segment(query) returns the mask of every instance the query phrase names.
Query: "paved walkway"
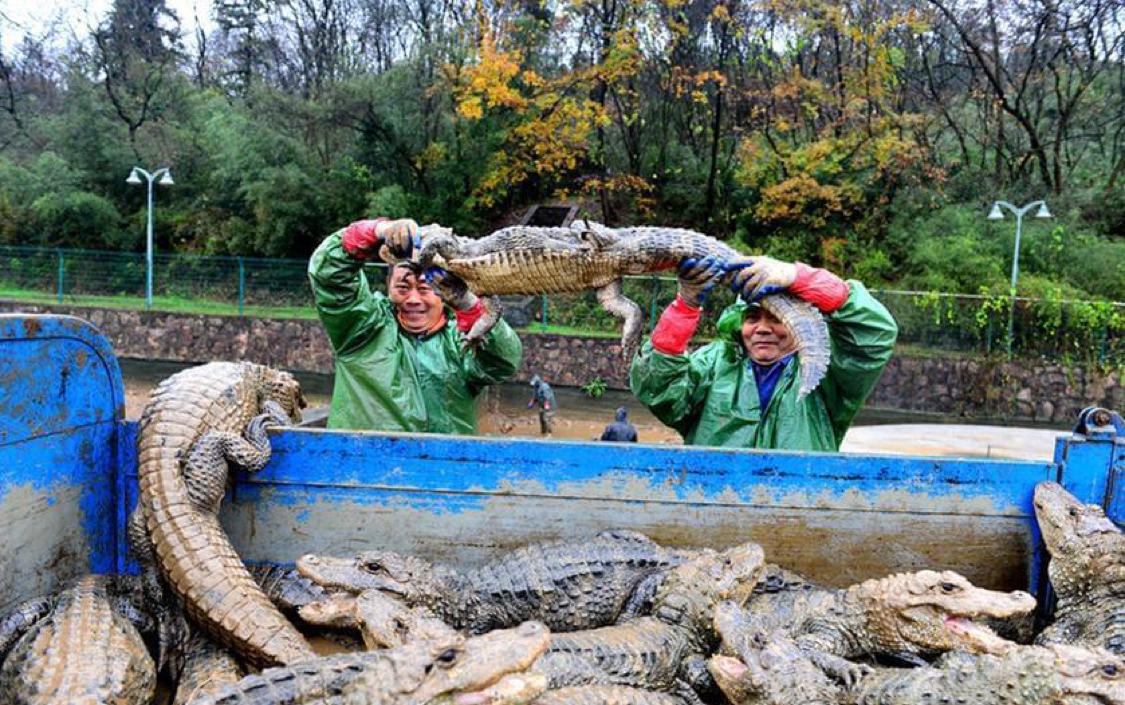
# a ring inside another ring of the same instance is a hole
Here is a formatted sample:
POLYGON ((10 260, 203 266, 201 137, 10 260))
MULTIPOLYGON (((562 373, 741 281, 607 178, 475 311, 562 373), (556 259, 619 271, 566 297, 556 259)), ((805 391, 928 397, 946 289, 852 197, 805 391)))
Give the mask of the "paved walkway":
POLYGON ((852 427, 845 437, 841 450, 847 452, 879 453, 940 456, 983 457, 1030 460, 1052 460, 1056 437, 1067 434, 1063 431, 1013 427, 945 424, 904 424, 852 427))

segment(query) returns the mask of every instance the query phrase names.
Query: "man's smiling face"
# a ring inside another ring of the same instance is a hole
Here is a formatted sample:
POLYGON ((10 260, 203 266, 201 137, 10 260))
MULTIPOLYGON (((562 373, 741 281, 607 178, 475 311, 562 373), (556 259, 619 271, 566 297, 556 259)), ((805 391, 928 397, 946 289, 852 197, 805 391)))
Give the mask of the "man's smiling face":
POLYGON ((770 313, 760 306, 750 306, 744 317, 741 330, 742 340, 747 353, 754 362, 765 365, 772 364, 796 349, 796 344, 786 326, 770 313))
POLYGON ((391 271, 388 283, 388 297, 396 307, 398 320, 403 329, 412 334, 423 334, 431 332, 441 325, 443 314, 442 301, 430 286, 411 269, 405 266, 395 266, 391 271))

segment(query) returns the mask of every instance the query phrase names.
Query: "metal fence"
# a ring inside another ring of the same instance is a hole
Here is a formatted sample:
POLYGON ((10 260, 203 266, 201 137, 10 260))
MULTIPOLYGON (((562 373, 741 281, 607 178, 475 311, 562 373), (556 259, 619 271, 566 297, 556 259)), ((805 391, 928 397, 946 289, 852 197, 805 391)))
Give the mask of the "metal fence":
MULTIPOLYGON (((1013 303, 1010 297, 885 290, 873 291, 899 322, 899 344, 970 354, 1005 353, 1008 347, 1009 313, 1013 320, 1011 346, 1014 354, 1058 360, 1093 361, 1116 365, 1125 364, 1125 304, 1112 302, 1017 298, 1013 303)), ((313 315, 305 260, 160 254, 154 257, 154 303, 155 307, 273 315, 313 315)), ((139 307, 144 305, 145 263, 143 254, 0 246, 0 298, 49 298, 60 303, 102 303, 139 307)), ((545 296, 505 297, 505 316, 516 326, 540 330, 617 336, 621 324, 602 309, 593 292, 545 296)), ((625 278, 624 294, 642 307, 650 330, 663 308, 676 294, 674 277, 643 276, 625 278)), ((699 334, 714 337, 717 313, 734 300, 733 293, 721 289, 708 298, 699 334)), ((364 268, 374 288, 381 288, 387 270, 382 264, 364 268)))

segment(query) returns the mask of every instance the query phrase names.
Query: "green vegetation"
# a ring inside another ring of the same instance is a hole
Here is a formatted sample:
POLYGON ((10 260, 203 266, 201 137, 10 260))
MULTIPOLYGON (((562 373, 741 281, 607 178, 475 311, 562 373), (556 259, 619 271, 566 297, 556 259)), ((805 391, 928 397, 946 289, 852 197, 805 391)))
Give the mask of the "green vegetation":
POLYGON ((581 387, 582 389, 589 397, 596 399, 601 397, 607 389, 607 383, 600 377, 596 377, 581 387))
MULTIPOLYGON (((169 296, 154 296, 152 310, 177 313, 213 315, 240 315, 237 304, 204 299, 169 296)), ((144 309, 145 300, 142 296, 83 295, 64 295, 62 304, 85 307, 99 307, 119 309, 144 309)), ((316 311, 311 305, 302 307, 246 305, 241 315, 272 318, 303 318, 312 319, 317 317, 316 311)), ((58 298, 34 290, 0 287, 0 299, 5 300, 48 305, 59 304, 58 298)))

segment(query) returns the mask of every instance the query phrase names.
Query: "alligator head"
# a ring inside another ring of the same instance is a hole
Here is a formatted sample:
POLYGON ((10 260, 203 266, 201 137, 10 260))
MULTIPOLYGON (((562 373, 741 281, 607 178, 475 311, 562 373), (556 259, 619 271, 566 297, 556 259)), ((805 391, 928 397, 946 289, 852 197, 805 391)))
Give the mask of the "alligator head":
POLYGON ((487 705, 495 695, 510 698, 517 693, 516 702, 540 685, 538 679, 528 676, 526 680, 504 678, 525 671, 548 647, 550 631, 540 622, 526 622, 513 629, 497 630, 483 636, 468 638, 458 634, 417 642, 383 653, 394 662, 391 669, 374 669, 364 674, 350 689, 350 702, 354 705, 387 705, 421 705, 439 697, 451 697, 454 705, 487 705))
POLYGON ((301 419, 300 409, 307 407, 307 402, 295 377, 287 372, 270 368, 264 368, 265 388, 259 405, 263 405, 268 401, 276 402, 293 423, 299 423, 301 419))
POLYGON ((346 593, 334 593, 325 599, 302 606, 299 610, 300 615, 306 623, 335 628, 359 628, 367 650, 398 647, 415 641, 444 638, 455 633, 454 629, 440 620, 424 607, 410 607, 380 590, 369 590, 357 595, 346 593))
POLYGON ((301 557, 296 561, 297 572, 324 587, 343 589, 356 594, 369 590, 379 590, 395 596, 410 606, 420 605, 430 607, 440 601, 447 591, 448 581, 448 571, 421 559, 392 552, 392 551, 362 551, 351 558, 341 558, 308 554, 301 557))
POLYGON ((1051 583, 1061 600, 1074 597, 1088 590, 1094 582, 1122 579, 1125 568, 1125 536, 1098 505, 1083 504, 1056 482, 1043 482, 1036 485, 1033 503, 1040 531, 1051 558, 1049 568, 1051 583))
POLYGON ((1058 675, 1061 694, 1057 701, 1069 705, 1125 705, 1125 662, 1118 656, 1107 650, 1099 648, 1093 649, 1058 644, 1046 647, 1054 653, 1056 671, 1058 675))
POLYGON ((337 629, 354 628, 358 626, 356 615, 356 596, 347 592, 330 593, 327 597, 299 606, 297 612, 303 621, 313 625, 337 629))
POLYGON ((821 669, 816 666, 792 638, 780 632, 768 634, 757 629, 743 608, 734 601, 723 601, 716 607, 714 615, 714 628, 720 634, 724 647, 734 652, 736 657, 721 655, 712 657, 708 662, 708 669, 719 687, 735 705, 745 702, 799 702, 809 704, 838 702, 836 688, 821 669))
POLYGON ((727 599, 739 605, 744 604, 759 581, 764 570, 764 554, 760 546, 754 543, 746 543, 719 552, 707 551, 671 570, 654 598, 654 614, 663 621, 687 627, 700 636, 713 634, 713 613, 716 605, 727 599))
POLYGON ((849 596, 858 599, 864 614, 867 633, 879 651, 887 653, 935 653, 956 649, 978 653, 1002 653, 1013 644, 998 636, 987 626, 974 622, 974 618, 1006 618, 1030 612, 1036 607, 1035 598, 1023 591, 1001 592, 978 588, 956 572, 923 570, 918 572, 892 575, 882 579, 866 581, 849 589, 849 596))
POLYGON ((708 661, 707 666, 718 687, 726 697, 728 701, 734 705, 740 705, 746 702, 764 686, 764 682, 740 659, 732 656, 722 655, 714 655, 708 661))
POLYGON ((751 653, 748 660, 722 655, 712 656, 706 665, 719 688, 732 704, 739 705, 746 703, 801 703, 805 705, 828 705, 840 702, 840 690, 828 678, 791 639, 779 636, 751 653))
POLYGON ((548 682, 547 676, 539 673, 521 673, 505 675, 496 683, 486 688, 476 691, 460 693, 431 701, 431 705, 492 705, 525 705, 535 700, 547 690, 548 682))

